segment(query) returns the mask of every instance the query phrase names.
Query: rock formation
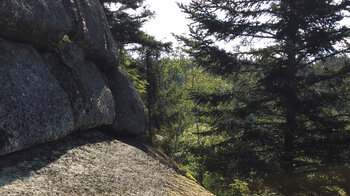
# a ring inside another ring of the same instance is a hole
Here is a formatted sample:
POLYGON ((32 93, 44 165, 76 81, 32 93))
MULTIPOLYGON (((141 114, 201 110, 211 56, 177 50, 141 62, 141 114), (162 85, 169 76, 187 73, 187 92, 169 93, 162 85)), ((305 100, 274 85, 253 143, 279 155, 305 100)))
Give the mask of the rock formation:
POLYGON ((162 196, 170 195, 177 196, 212 196, 213 194, 206 190, 194 181, 179 174, 172 168, 176 167, 169 161, 164 160, 162 154, 129 138, 120 141, 99 131, 89 130, 90 131, 81 132, 78 137, 74 134, 57 141, 47 143, 22 151, 6 155, 0 157, 0 195, 67 195, 71 196, 88 195, 104 195, 108 196, 115 195, 124 196, 128 195, 151 196, 157 195, 162 196))
POLYGON ((55 51, 53 50, 63 49, 65 41, 71 41, 83 48, 87 59, 94 61, 101 69, 113 68, 117 60, 117 50, 111 36, 103 9, 98 0, 42 0, 2 0, 0 4, 0 36, 29 44, 39 49, 55 51))
POLYGON ((117 68, 118 60, 117 49, 110 33, 104 12, 98 0, 5 0, 1 0, 0 5, 0 156, 45 142, 56 140, 75 131, 79 131, 101 126, 109 126, 115 132, 125 134, 141 134, 145 132, 146 126, 146 119, 145 110, 140 98, 131 82, 120 68, 117 68))
POLYGON ((118 68, 118 71, 114 72, 106 73, 110 86, 112 93, 115 97, 119 97, 115 101, 116 106, 115 111, 116 109, 116 119, 113 124, 113 129, 117 131, 126 131, 128 133, 136 135, 141 134, 145 131, 147 122, 145 116, 143 104, 137 93, 136 89, 134 88, 131 80, 121 68, 118 68))
POLYGON ((98 0, 0 0, 0 195, 213 195, 194 181, 178 174, 174 163, 168 164, 169 158, 162 154, 130 138, 124 143, 114 138, 115 135, 139 135, 145 132, 147 124, 145 109, 139 96, 131 81, 122 69, 117 67, 118 61, 117 49, 110 33, 104 12, 98 0), (99 129, 103 128, 113 131, 107 134, 99 129))

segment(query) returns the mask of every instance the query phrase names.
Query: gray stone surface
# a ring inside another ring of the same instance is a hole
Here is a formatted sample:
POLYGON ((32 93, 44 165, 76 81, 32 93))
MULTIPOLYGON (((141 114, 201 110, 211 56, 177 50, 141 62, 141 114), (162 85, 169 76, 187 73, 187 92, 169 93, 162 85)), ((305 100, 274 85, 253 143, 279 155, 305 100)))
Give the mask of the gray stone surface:
POLYGON ((44 142, 54 140, 70 133, 74 130, 73 116, 68 97, 54 77, 45 66, 43 60, 34 48, 27 45, 15 43, 0 39, 0 155, 15 151, 44 142))
POLYGON ((10 39, 12 39, 30 44, 37 48, 54 51, 59 51, 65 48, 64 40, 68 39, 83 48, 86 54, 86 58, 93 61, 98 65, 100 69, 111 69, 116 67, 118 58, 117 50, 109 30, 108 25, 103 9, 98 0, 42 0, 1 0, 0 7, 0 36, 10 39))
POLYGON ((13 39, 31 44, 40 47, 45 47, 51 42, 56 41, 65 34, 72 31, 74 27, 74 19, 70 16, 65 7, 64 0, 1 0, 0 7, 0 35, 4 37, 13 39))
POLYGON ((0 0, 0 155, 6 154, 49 141, 55 140, 78 130, 84 130, 106 125, 110 125, 116 132, 126 134, 141 134, 145 132, 147 123, 145 108, 130 79, 121 69, 117 69, 117 51, 108 27, 107 21, 103 9, 98 0, 0 0))
POLYGON ((118 59, 117 56, 118 53, 113 39, 109 30, 108 23, 104 12, 99 0, 74 0, 74 4, 67 8, 73 14, 77 24, 74 31, 74 35, 71 36, 73 41, 75 42, 85 50, 86 55, 87 59, 91 60, 97 63, 100 69, 107 69, 111 68, 116 67, 118 59))
POLYGON ((88 61, 82 61, 78 63, 72 68, 68 67, 64 64, 53 54, 48 53, 44 55, 46 64, 49 68, 50 72, 54 75, 67 95, 68 95, 73 112, 75 128, 81 130, 92 128, 104 125, 112 125, 115 115, 115 109, 114 98, 101 73, 93 63, 88 61))
POLYGON ((116 111, 116 115, 115 120, 113 124, 113 130, 118 133, 125 134, 132 134, 137 135, 145 133, 147 124, 147 120, 146 115, 145 108, 131 80, 121 68, 116 69, 118 70, 106 73, 110 86, 112 92, 115 99, 116 111))
POLYGON ((41 145, 30 149, 0 157, 0 195, 3 196, 57 196, 151 196, 165 196, 169 195, 174 196, 214 196, 197 183, 175 172, 172 161, 162 161, 165 160, 171 160, 163 154, 136 141, 130 139, 121 141, 97 131, 93 131, 82 132, 79 136, 73 135, 57 141, 41 145))
POLYGON ((69 67, 69 68, 73 68, 85 60, 85 53, 82 48, 73 43, 66 43, 65 47, 64 48, 60 53, 60 58, 63 64, 69 67))

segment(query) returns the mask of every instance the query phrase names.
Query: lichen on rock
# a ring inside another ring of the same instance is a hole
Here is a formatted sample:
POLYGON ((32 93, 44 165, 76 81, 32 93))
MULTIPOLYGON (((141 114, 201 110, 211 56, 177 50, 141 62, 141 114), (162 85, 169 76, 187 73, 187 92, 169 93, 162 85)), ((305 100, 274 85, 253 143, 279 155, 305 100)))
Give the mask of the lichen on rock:
POLYGON ((145 131, 146 120, 144 107, 130 80, 117 69, 118 55, 114 41, 111 35, 103 8, 98 0, 58 0, 54 1, 42 0, 3 0, 0 4, 0 138, 0 155, 16 151, 45 142, 55 140, 75 131, 89 129, 101 126, 111 126, 111 129, 118 133, 141 134, 145 131), (112 73, 111 77, 105 77, 112 73))
POLYGON ((131 80, 127 75, 121 68, 117 68, 119 69, 106 73, 110 86, 113 95, 116 99, 116 116, 112 127, 115 132, 132 134, 137 135, 144 133, 146 130, 147 123, 147 119, 145 113, 145 108, 131 80))
POLYGON ((2 0, 0 4, 0 36, 9 39, 18 41, 29 44, 42 50, 48 50, 55 51, 61 44, 62 38, 67 37, 76 44, 80 46, 86 52, 86 58, 97 63, 100 69, 112 69, 117 66, 118 56, 116 47, 111 35, 106 18, 101 5, 98 0, 73 0, 57 0, 53 1, 49 0, 30 0, 2 0))
POLYGON ((149 196, 158 195, 189 196, 193 195, 208 196, 213 195, 194 181, 183 176, 177 173, 170 167, 149 155, 148 147, 132 139, 124 138, 124 142, 95 130, 92 130, 87 132, 83 132, 78 139, 75 135, 70 136, 65 139, 46 144, 21 152, 9 155, 6 157, 0 157, 0 195, 109 195, 136 195, 149 196))
POLYGON ((74 126, 73 121, 73 115, 69 104, 69 100, 67 95, 59 85, 55 78, 46 67, 43 60, 40 55, 35 49, 28 45, 15 43, 0 39, 0 128, 3 142, 5 143, 0 150, 0 155, 11 152, 43 142, 57 139, 71 132, 74 126))
POLYGON ((75 128, 77 130, 82 130, 105 125, 111 125, 113 122, 115 114, 115 107, 114 98, 101 73, 95 65, 94 63, 84 60, 73 65, 75 67, 69 67, 63 63, 56 55, 49 53, 44 55, 46 64, 51 72, 55 77, 64 91, 67 93, 73 113, 75 128))

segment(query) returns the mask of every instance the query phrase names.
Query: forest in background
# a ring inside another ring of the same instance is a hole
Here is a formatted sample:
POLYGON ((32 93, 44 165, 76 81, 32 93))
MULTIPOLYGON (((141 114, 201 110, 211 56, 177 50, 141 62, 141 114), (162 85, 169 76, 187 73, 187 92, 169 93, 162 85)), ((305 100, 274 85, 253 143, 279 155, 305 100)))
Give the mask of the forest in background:
POLYGON ((142 31, 141 27, 146 21, 151 20, 154 14, 148 7, 144 7, 144 0, 100 0, 105 6, 105 11, 110 24, 111 31, 119 49, 120 55, 119 66, 123 67, 132 79, 146 106, 149 120, 147 142, 151 145, 160 149, 179 163, 187 176, 193 176, 198 182, 217 195, 350 195, 350 46, 349 42, 350 34, 349 24, 339 25, 342 20, 349 17, 350 2, 345 0, 334 1, 330 0, 194 0, 188 5, 179 5, 192 21, 189 37, 176 36, 184 45, 179 48, 172 48, 171 43, 163 43, 142 31), (227 44, 238 43, 229 51, 218 47, 219 41, 227 44), (267 41, 270 43, 254 48, 254 44, 267 41), (117 9, 111 11, 109 3, 116 3, 117 9))

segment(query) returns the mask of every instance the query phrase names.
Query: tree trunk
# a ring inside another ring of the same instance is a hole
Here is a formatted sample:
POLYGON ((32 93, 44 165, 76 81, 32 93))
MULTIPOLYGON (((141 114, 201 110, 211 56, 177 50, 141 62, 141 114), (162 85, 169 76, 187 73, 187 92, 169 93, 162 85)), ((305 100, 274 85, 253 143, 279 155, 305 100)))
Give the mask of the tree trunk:
POLYGON ((147 82, 148 80, 147 90, 147 99, 148 117, 149 122, 148 127, 148 131, 149 135, 148 142, 150 146, 153 146, 153 138, 154 132, 153 134, 154 121, 152 113, 153 102, 152 104, 153 89, 151 88, 154 88, 152 82, 151 83, 152 78, 151 74, 152 74, 151 70, 152 66, 151 61, 151 54, 149 50, 147 48, 145 57, 147 72, 146 71, 147 77, 147 82))
POLYGON ((293 171, 294 150, 294 133, 296 128, 297 128, 295 120, 295 116, 293 113, 293 111, 289 111, 289 114, 287 114, 287 121, 286 125, 287 125, 284 136, 284 154, 283 161, 284 167, 283 167, 285 172, 288 176, 292 177, 293 171))
POLYGON ((197 140, 199 141, 197 141, 199 146, 200 145, 201 145, 199 131, 199 126, 198 117, 197 119, 196 125, 197 129, 197 138, 198 136, 197 140))

